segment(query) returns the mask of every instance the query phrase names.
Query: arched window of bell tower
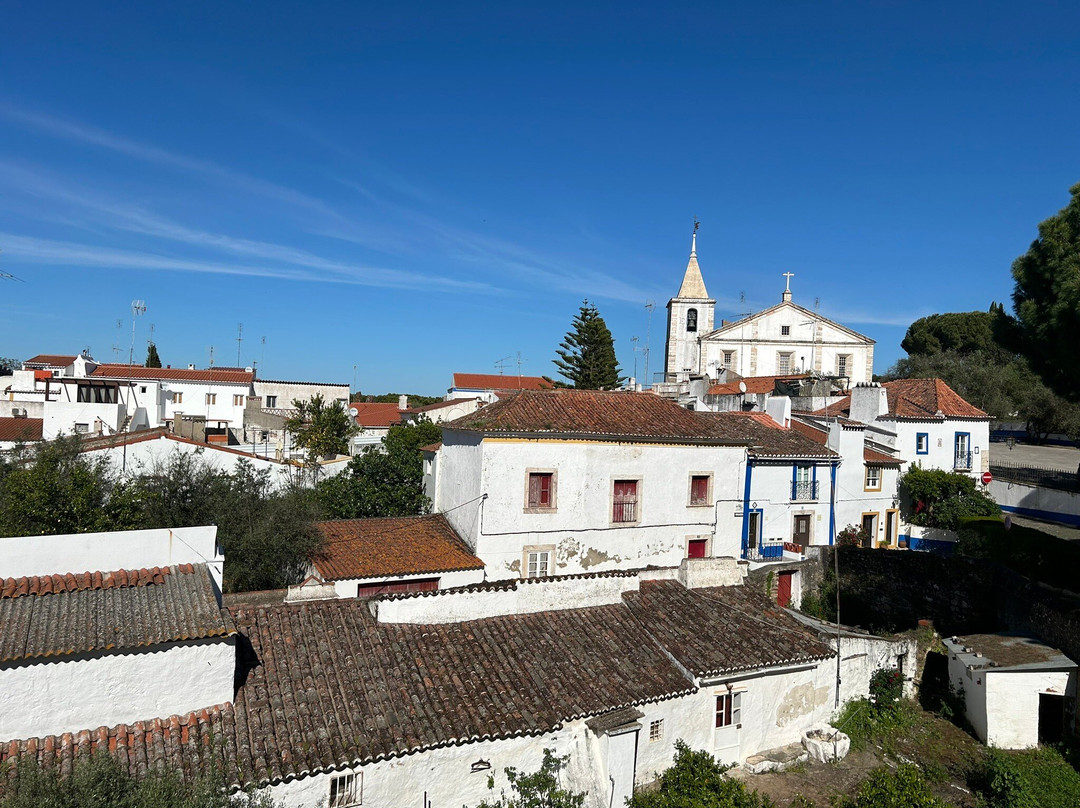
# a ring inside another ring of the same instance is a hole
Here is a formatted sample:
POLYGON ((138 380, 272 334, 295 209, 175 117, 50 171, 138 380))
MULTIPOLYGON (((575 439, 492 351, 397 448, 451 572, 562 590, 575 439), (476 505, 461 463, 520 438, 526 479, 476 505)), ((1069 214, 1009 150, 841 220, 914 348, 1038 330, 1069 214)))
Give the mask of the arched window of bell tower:
POLYGON ((696 308, 690 308, 687 312, 687 324, 686 328, 687 332, 696 332, 698 328, 698 313, 696 308))

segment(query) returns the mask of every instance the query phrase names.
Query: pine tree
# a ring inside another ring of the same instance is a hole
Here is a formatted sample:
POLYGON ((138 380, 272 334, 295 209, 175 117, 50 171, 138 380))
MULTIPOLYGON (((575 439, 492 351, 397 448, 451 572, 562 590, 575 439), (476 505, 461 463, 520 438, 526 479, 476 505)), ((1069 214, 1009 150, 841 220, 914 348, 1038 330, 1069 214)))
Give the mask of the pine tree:
POLYGON ((617 363, 611 332, 595 307, 586 298, 574 319, 572 326, 557 351, 558 358, 554 360, 560 374, 570 381, 572 386, 578 389, 616 389, 622 381, 617 363))
POLYGON ((151 342, 149 344, 147 356, 145 363, 145 367, 150 368, 161 368, 162 364, 156 348, 156 344, 151 342))

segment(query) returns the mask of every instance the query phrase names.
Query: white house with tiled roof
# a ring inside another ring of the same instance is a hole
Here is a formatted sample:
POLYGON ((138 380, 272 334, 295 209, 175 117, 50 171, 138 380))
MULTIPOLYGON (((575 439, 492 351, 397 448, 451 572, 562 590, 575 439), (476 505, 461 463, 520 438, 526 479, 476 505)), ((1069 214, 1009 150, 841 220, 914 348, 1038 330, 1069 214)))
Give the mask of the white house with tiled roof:
POLYGON ((717 380, 725 370, 744 377, 782 376, 806 370, 845 378, 854 383, 872 380, 874 340, 792 302, 789 272, 780 304, 734 321, 714 322, 715 300, 709 297, 697 258, 695 234, 690 257, 678 294, 669 301, 665 363, 665 383, 678 383, 697 375, 717 380))
POLYGON ((517 375, 464 373, 453 373, 453 386, 447 390, 446 400, 478 398, 485 402, 493 402, 502 394, 524 390, 536 390, 553 389, 554 383, 542 377, 517 375))

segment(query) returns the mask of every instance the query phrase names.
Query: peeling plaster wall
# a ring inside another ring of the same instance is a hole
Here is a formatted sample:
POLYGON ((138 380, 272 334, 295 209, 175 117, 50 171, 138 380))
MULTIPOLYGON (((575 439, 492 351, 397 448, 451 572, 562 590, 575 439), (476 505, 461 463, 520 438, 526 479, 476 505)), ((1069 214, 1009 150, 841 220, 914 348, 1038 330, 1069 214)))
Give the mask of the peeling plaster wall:
POLYGON ((235 664, 235 638, 223 638, 210 641, 171 644, 129 653, 73 656, 28 664, 0 664, 0 741, 57 734, 184 713, 232 701, 235 664))
POLYGON ((683 446, 540 439, 518 440, 485 438, 482 445, 481 490, 470 488, 464 479, 476 476, 475 458, 461 447, 447 445, 456 438, 445 436, 438 467, 440 501, 437 510, 444 511, 482 492, 489 494, 482 508, 482 534, 468 516, 473 508, 467 507, 446 514, 487 565, 488 579, 520 577, 525 547, 540 547, 554 550, 552 573, 567 574, 656 565, 677 565, 686 555, 688 538, 713 539, 713 555, 729 554, 737 545, 737 537, 713 538, 717 499, 725 499, 729 511, 741 493, 744 450, 740 447, 683 446), (627 524, 612 524, 612 488, 615 479, 639 479, 637 520, 627 524), (555 472, 555 507, 545 511, 527 508, 527 481, 530 470, 555 472), (690 477, 695 474, 712 475, 711 495, 706 506, 690 506, 690 477))

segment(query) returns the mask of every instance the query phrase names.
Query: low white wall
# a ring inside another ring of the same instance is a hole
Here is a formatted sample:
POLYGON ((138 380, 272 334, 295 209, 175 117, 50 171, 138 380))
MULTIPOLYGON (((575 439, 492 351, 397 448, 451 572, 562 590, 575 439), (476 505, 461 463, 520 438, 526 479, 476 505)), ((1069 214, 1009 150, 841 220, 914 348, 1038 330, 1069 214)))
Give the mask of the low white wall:
POLYGON ((36 536, 2 538, 3 553, 0 557, 0 578, 144 568, 189 563, 207 563, 220 591, 223 558, 215 554, 217 526, 212 526, 36 536))
POLYGON ((479 590, 371 601, 371 611, 381 623, 451 623, 496 616, 589 607, 622 603, 622 593, 640 589, 637 575, 621 575, 612 577, 522 580, 516 583, 516 588, 479 590))
POLYGON ((358 586, 372 584, 384 581, 404 582, 434 578, 439 578, 439 589, 446 589, 478 583, 484 581, 484 569, 476 569, 439 573, 419 574, 413 575, 383 576, 372 578, 358 578, 338 580, 332 582, 337 598, 356 598, 358 586))
POLYGON ((985 710, 986 732, 985 740, 988 745, 1005 749, 1033 748, 1039 744, 1039 697, 1041 693, 1049 693, 1060 696, 1075 696, 1075 679, 1066 671, 1037 670, 1033 671, 1008 671, 983 669, 974 671, 975 676, 982 677, 985 685, 985 710))
POLYGON ((171 644, 131 653, 74 656, 56 660, 0 665, 0 741, 44 736, 185 713, 232 700, 235 663, 235 638, 221 638, 210 641, 171 644))
POLYGON ((994 480, 988 487, 989 493, 1002 508, 1007 511, 1076 525, 1080 525, 1080 493, 1045 488, 998 480, 994 480))
POLYGON ((679 567, 678 580, 688 589, 707 587, 737 586, 743 584, 750 567, 744 563, 740 563, 734 558, 700 558, 698 559, 683 559, 679 567))

